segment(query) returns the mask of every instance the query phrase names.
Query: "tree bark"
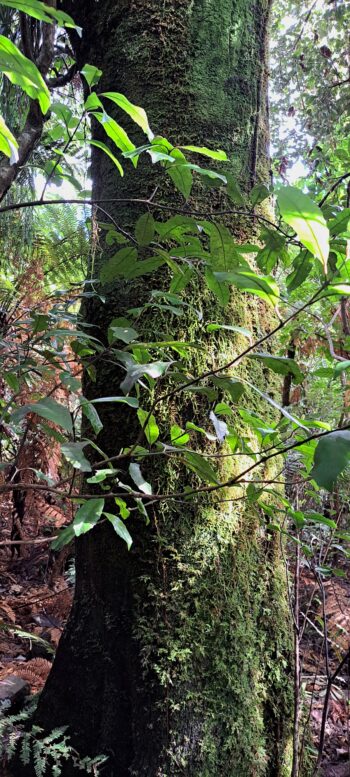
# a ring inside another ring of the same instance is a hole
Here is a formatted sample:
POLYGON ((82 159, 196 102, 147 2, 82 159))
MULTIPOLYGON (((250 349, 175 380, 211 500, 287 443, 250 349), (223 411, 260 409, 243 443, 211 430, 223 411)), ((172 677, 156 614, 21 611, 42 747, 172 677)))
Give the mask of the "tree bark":
MULTIPOLYGON (((59 646, 54 666, 39 703, 36 722, 47 730, 68 724, 75 748, 84 755, 106 754, 110 757, 103 773, 109 777, 260 777, 285 775, 284 747, 288 731, 289 703, 287 672, 289 640, 282 579, 276 546, 265 538, 255 514, 208 498, 175 506, 168 503, 153 510, 149 526, 137 518, 127 519, 134 541, 130 553, 109 526, 98 527, 77 542, 75 600, 69 621, 59 646)), ((152 128, 171 140, 225 149, 231 161, 231 170, 247 193, 254 181, 268 179, 266 71, 266 41, 269 5, 267 0, 123 0, 72 2, 64 5, 84 30, 78 53, 80 66, 86 61, 101 67, 104 76, 98 91, 118 90, 147 110, 152 128)), ((107 157, 94 147, 92 154, 93 198, 150 196, 156 179, 145 162, 121 179, 107 157)), ((191 310, 185 323, 150 313, 142 326, 144 339, 163 340, 165 335, 195 341, 203 346, 188 368, 195 373, 219 359, 216 342, 191 310)), ((86 314, 102 339, 111 320, 146 298, 155 283, 168 289, 166 273, 158 277, 146 276, 131 283, 122 281, 109 288, 106 304, 90 302, 86 314)), ((204 320, 228 320, 260 329, 268 323, 265 307, 235 295, 226 315, 199 283, 186 290, 186 298, 204 311, 204 320)), ((106 426, 97 441, 111 456, 129 444, 135 417, 109 408, 102 416, 106 426)), ((173 464, 155 464, 149 474, 155 489, 171 492, 187 474, 173 464)), ((185 398, 178 406, 161 408, 159 422, 165 426, 171 412, 180 425, 192 416, 206 424, 208 410, 185 398)), ((96 384, 85 383, 89 397, 117 393, 120 377, 112 365, 104 365, 98 372, 96 384)), ((140 209, 127 205, 109 208, 119 226, 131 231, 140 209)), ((223 197, 215 189, 210 199, 198 188, 194 201, 216 211, 223 197)), ((248 237, 239 220, 231 225, 237 236, 248 237)), ((224 353, 232 352, 232 342, 221 338, 224 353)), ((127 127, 137 145, 143 141, 133 127, 127 127)), ((262 373, 254 365, 256 384, 263 383, 262 373)), ((63 777, 79 772, 69 763, 63 777)))

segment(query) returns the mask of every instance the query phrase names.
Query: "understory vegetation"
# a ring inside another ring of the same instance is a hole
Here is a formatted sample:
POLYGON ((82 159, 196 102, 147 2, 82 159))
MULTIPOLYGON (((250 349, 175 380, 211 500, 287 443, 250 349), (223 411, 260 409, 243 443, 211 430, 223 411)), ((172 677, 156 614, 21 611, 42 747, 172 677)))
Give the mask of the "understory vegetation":
MULTIPOLYGON (((5 701, 0 710, 3 765, 15 774, 66 776, 80 772, 114 776, 115 746, 107 730, 85 751, 83 735, 68 721, 61 726, 63 702, 69 707, 58 663, 71 637, 73 675, 80 660, 94 676, 91 654, 101 652, 106 664, 120 661, 137 674, 137 689, 123 677, 116 691, 103 667, 103 701, 85 696, 80 706, 110 704, 115 695, 151 700, 150 729, 167 720, 159 735, 159 771, 134 771, 126 756, 119 773, 168 777, 306 777, 349 773, 349 649, 350 279, 349 3, 342 0, 305 4, 283 1, 271 11, 271 158, 266 153, 267 129, 264 101, 268 8, 257 34, 261 49, 255 124, 237 144, 235 157, 229 141, 205 145, 202 136, 184 138, 184 120, 176 137, 153 123, 152 112, 136 105, 131 94, 105 89, 104 72, 93 62, 79 62, 79 12, 74 3, 43 3, 38 0, 0 0, 0 481, 2 582, 0 677, 20 676, 40 693, 58 643, 57 660, 43 693, 18 711, 5 701), (70 624, 59 642, 72 600, 75 544, 84 550, 70 624), (109 162, 116 195, 107 197, 95 170, 109 162), (57 612, 30 605, 64 595, 57 612), (57 695, 58 714, 46 712, 51 687, 57 695), (92 630, 84 643, 84 624, 91 614, 92 630), (129 655, 133 644, 140 646, 137 658, 129 655), (118 585, 109 589, 115 567, 118 585), (133 583, 121 590, 122 575, 133 583)), ((244 97, 247 87, 224 84, 244 97)), ((139 749, 145 733, 140 722, 139 749)))

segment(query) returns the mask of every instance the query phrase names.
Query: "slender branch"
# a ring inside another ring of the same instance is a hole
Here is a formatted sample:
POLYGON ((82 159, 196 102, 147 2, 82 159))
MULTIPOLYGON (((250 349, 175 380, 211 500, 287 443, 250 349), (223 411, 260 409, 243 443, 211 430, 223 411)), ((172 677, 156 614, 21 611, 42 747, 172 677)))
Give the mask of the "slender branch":
POLYGON ((313 775, 315 777, 321 765, 323 753, 325 736, 325 729, 327 721, 330 695, 332 686, 336 678, 341 670, 348 660, 350 655, 350 651, 349 649, 333 673, 328 679, 326 692, 324 702, 319 744, 318 749, 318 756, 313 775))

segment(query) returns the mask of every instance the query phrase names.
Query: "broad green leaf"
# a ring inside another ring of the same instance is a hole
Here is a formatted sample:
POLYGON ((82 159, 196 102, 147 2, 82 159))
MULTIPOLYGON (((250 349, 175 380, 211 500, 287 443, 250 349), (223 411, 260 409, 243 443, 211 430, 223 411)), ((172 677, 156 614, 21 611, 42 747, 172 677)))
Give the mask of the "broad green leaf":
POLYGON ((127 279, 131 280, 137 277, 140 277, 147 274, 152 273, 165 263, 164 258, 159 256, 155 256, 145 260, 137 262, 131 266, 127 274, 127 279))
POLYGON ((186 451, 183 455, 185 465, 201 479, 210 484, 219 484, 218 476, 206 458, 198 453, 190 451, 186 451))
POLYGON ((69 28, 73 28, 80 30, 69 15, 63 11, 59 11, 55 8, 47 5, 39 0, 1 0, 1 5, 15 9, 32 17, 46 23, 53 23, 55 20, 61 26, 69 28))
POLYGON ((101 517, 104 507, 104 499, 96 498, 98 499, 91 499, 83 503, 76 513, 73 523, 73 529, 76 536, 78 537, 88 532, 94 527, 101 517))
POLYGON ((102 482, 108 478, 106 477, 110 477, 116 474, 116 471, 110 468, 106 469, 99 469, 93 477, 87 478, 87 483, 92 484, 96 484, 102 482))
POLYGON ((319 524, 327 526, 330 528, 334 529, 337 527, 337 523, 334 520, 330 519, 319 513, 315 513, 309 512, 311 513, 305 513, 305 518, 309 521, 319 524))
POLYGON ((43 114, 46 114, 50 106, 50 93, 38 69, 34 63, 23 55, 14 43, 0 34, 0 72, 4 73, 11 82, 19 86, 33 99, 39 101, 40 107, 43 114))
POLYGON ((215 272, 214 275, 218 282, 231 283, 233 284, 243 291, 259 296, 271 305, 274 306, 279 303, 279 289, 273 278, 266 276, 259 276, 253 272, 236 270, 236 272, 215 272))
MULTIPOLYGON (((96 111, 93 114, 102 126, 107 135, 119 149, 123 152, 131 151, 135 149, 135 146, 130 139, 125 131, 114 119, 103 112, 96 111)), ((137 166, 137 157, 132 159, 134 166, 137 166)))
POLYGON ((228 196, 233 203, 237 205, 244 205, 245 201, 239 186, 233 175, 230 173, 226 173, 227 182, 227 186, 226 191, 228 196))
POLYGON ((65 458, 71 463, 74 468, 79 470, 82 472, 91 472, 91 467, 90 463, 83 453, 83 449, 88 444, 85 442, 79 442, 75 443, 66 443, 61 445, 61 451, 65 458))
POLYGON ((84 109, 89 112, 92 111, 99 110, 103 110, 103 106, 97 94, 93 90, 88 96, 84 104, 84 109))
POLYGON ((336 377, 343 372, 348 370, 349 368, 350 370, 350 360, 340 361, 335 367, 334 370, 334 377, 336 377))
POLYGON ((286 250, 286 239, 275 231, 264 229, 261 235, 261 240, 264 240, 265 245, 259 250, 256 256, 256 261, 259 268, 260 269, 265 272, 270 273, 279 260, 283 264, 288 261, 288 253, 286 250))
POLYGON ((294 271, 287 276, 286 281, 287 288, 290 293, 299 287, 304 281, 308 276, 312 269, 312 263, 310 260, 310 252, 303 250, 298 255, 293 262, 294 271))
POLYGON ((190 145, 180 146, 180 149, 187 150, 210 158, 215 160, 222 161, 229 161, 225 151, 221 150, 212 150, 205 147, 190 145))
POLYGON ((124 523, 119 517, 114 515, 110 513, 104 512, 104 514, 111 523, 115 531, 119 537, 125 541, 129 551, 133 541, 131 536, 124 523))
POLYGON ((136 330, 131 327, 128 327, 117 325, 118 318, 114 321, 112 321, 108 329, 108 341, 111 345, 115 340, 119 340, 127 344, 129 344, 138 339, 140 335, 136 330))
POLYGON ((248 358, 261 361, 270 369, 277 374, 286 375, 292 374, 295 383, 302 383, 304 376, 296 362, 291 358, 275 356, 268 353, 256 353, 248 356, 248 358))
POLYGON ((34 413, 41 417, 53 422, 71 434, 73 430, 71 414, 66 407, 49 397, 50 398, 45 398, 35 403, 30 403, 20 408, 12 414, 11 420, 16 423, 24 417, 29 412, 34 413))
POLYGON ((11 372, 4 372, 2 376, 5 381, 12 391, 16 393, 20 390, 20 383, 18 377, 15 373, 11 372))
POLYGON ((154 135, 149 125, 147 115, 144 109, 131 103, 123 94, 115 92, 105 92, 99 96, 105 97, 116 104, 133 119, 134 122, 143 130, 150 140, 154 139, 154 135))
POLYGON ((127 374, 123 381, 121 382, 120 387, 125 394, 128 394, 135 384, 143 375, 147 375, 154 379, 158 378, 165 374, 173 362, 156 361, 146 364, 134 364, 127 369, 127 374))
POLYGON ((203 228, 204 232, 210 236, 210 266, 213 271, 227 271, 236 270, 241 263, 245 261, 240 255, 234 242, 233 237, 230 231, 225 225, 209 222, 201 222, 200 226, 203 228))
POLYGON ((159 429, 156 420, 154 416, 141 408, 138 408, 137 414, 140 424, 144 431, 144 433, 149 444, 152 445, 155 443, 159 436, 159 429))
POLYGON ((91 402, 87 400, 82 400, 82 411, 83 415, 87 418, 90 423, 92 428, 97 436, 103 428, 103 424, 95 408, 91 402))
POLYGON ((182 446, 187 444, 190 439, 190 435, 184 431, 181 427, 176 424, 171 426, 170 436, 172 445, 178 446, 182 446))
POLYGON ((350 460, 350 431, 346 430, 340 430, 331 433, 320 439, 317 445, 314 457, 314 465, 311 471, 310 475, 320 487, 324 488, 331 492, 337 479, 337 478, 347 466, 350 460))
POLYGON ((100 79, 102 75, 102 71, 94 65, 85 64, 81 71, 80 71, 86 80, 89 86, 91 87, 96 85, 100 79))
POLYGON ((94 146, 100 149, 112 160, 114 164, 117 168, 121 176, 125 174, 122 166, 119 161, 111 151, 106 144, 100 141, 92 139, 89 139, 89 143, 94 146))
POLYGON ((61 530, 55 540, 51 544, 51 548, 56 551, 60 550, 65 546, 71 542, 76 536, 72 524, 61 530))
POLYGON ((151 243, 154 238, 155 230, 155 223, 152 215, 149 211, 140 216, 135 226, 135 236, 137 241, 140 246, 147 246, 151 243))
POLYGON ((348 233, 350 229, 350 208, 344 208, 338 213, 336 217, 329 222, 329 226, 330 234, 333 236, 341 235, 343 233, 348 233))
POLYGON ((259 204, 270 196, 270 192, 264 184, 258 182, 253 188, 250 193, 250 199, 253 205, 254 206, 259 204))
POLYGON ((234 403, 238 402, 238 401, 244 392, 245 388, 242 382, 236 379, 227 377, 216 377, 216 375, 213 379, 213 384, 222 390, 227 392, 234 403))
POLYGON ((179 149, 173 149, 169 155, 175 159, 175 164, 166 163, 166 170, 173 182, 175 187, 182 193, 186 201, 189 197, 192 189, 193 179, 191 171, 187 165, 187 161, 186 158, 179 149))
MULTIPOLYGON (((228 304, 230 297, 230 289, 226 283, 217 279, 217 273, 214 274, 210 267, 206 267, 205 274, 205 278, 209 289, 214 293, 218 300, 221 306, 224 307, 228 304)), ((226 273, 222 273, 223 275, 226 273)))
POLYGON ((295 187, 287 186, 280 189, 277 194, 277 201, 283 220, 293 228, 302 244, 315 256, 321 261, 326 274, 329 251, 329 230, 322 212, 320 208, 305 194, 295 187))
POLYGON ((252 334, 251 331, 243 327, 231 325, 218 324, 214 323, 209 323, 206 328, 206 331, 211 333, 212 332, 221 330, 225 330, 234 332, 248 338, 251 342, 252 338, 252 334))
POLYGON ((139 464, 135 463, 131 463, 129 467, 129 473, 132 479, 138 488, 138 490, 146 494, 151 495, 152 493, 152 488, 151 484, 146 481, 143 476, 140 468, 139 464))
POLYGON ((91 404, 114 403, 114 402, 119 403, 127 404, 129 407, 137 409, 139 404, 137 397, 113 396, 106 396, 108 397, 103 397, 91 400, 91 404))
POLYGON ((9 157, 12 165, 18 161, 18 144, 16 139, 13 135, 10 130, 7 126, 2 116, 0 114, 0 152, 9 157))
POLYGON ((186 167, 190 170, 192 170, 203 176, 205 176, 211 179, 216 179, 221 180, 225 185, 227 182, 226 176, 210 169, 201 168, 197 165, 189 163, 186 163, 185 167, 186 167))
POLYGON ((118 277, 127 277, 131 266, 136 264, 137 258, 137 252, 135 248, 128 246, 121 249, 102 266, 100 273, 100 279, 102 284, 110 283, 118 277))

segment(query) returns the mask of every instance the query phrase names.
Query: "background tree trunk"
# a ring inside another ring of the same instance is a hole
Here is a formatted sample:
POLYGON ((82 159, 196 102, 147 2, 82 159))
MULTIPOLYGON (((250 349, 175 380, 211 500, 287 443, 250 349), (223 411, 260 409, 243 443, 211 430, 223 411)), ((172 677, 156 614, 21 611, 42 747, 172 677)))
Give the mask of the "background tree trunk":
MULTIPOLYGON (((267 541, 255 516, 232 505, 203 499, 178 506, 167 503, 153 511, 148 527, 140 518, 127 522, 135 542, 130 553, 109 527, 101 526, 77 542, 77 585, 72 613, 39 705, 36 722, 46 729, 69 724, 75 747, 83 754, 107 753, 110 757, 104 773, 110 777, 220 777, 256 777, 285 775, 284 747, 289 726, 288 656, 289 640, 281 570, 275 545, 267 541)), ((247 192, 255 181, 268 178, 266 83, 266 32, 269 7, 265 0, 123 0, 67 2, 63 5, 85 29, 78 53, 81 66, 86 60, 104 70, 100 91, 117 90, 147 110, 152 128, 171 140, 225 149, 232 162, 232 171, 247 192)), ((109 159, 93 148, 92 155, 93 198, 149 196, 154 186, 154 176, 146 162, 120 179, 109 159)), ((165 339, 164 334, 204 344, 189 368, 198 372, 218 357, 216 342, 191 311, 184 323, 160 317, 159 312, 144 319, 142 334, 146 340, 165 339)), ((225 319, 261 331, 268 322, 265 306, 235 295, 228 312, 224 314, 204 289, 196 284, 186 290, 186 299, 204 311, 204 321, 225 319)), ((132 282, 119 282, 109 289, 106 305, 90 303, 87 313, 102 339, 111 320, 145 298, 156 282, 151 275, 132 282)), ((134 417, 111 409, 104 413, 105 428, 97 443, 112 455, 129 442, 134 417)), ((148 473, 155 488, 170 491, 187 475, 176 465, 162 462, 148 473)), ((158 422, 166 424, 170 412, 180 424, 195 414, 206 423, 208 410, 182 398, 180 407, 162 408, 158 422)), ((85 387, 90 396, 118 393, 119 377, 112 365, 99 369, 96 384, 85 387)), ((140 211, 127 205, 109 208, 121 227, 131 229, 140 211)), ((263 383, 260 368, 250 366, 255 384, 263 383)), ((222 196, 214 192, 209 205, 215 210, 222 196)), ((233 343, 222 338, 222 350, 228 355, 233 343)), ((235 233, 247 237, 240 223, 231 224, 235 233)), ((130 127, 136 145, 144 140, 130 127)), ((204 200, 202 190, 196 190, 196 203, 204 200)), ((165 274, 156 279, 168 288, 165 274)), ((63 776, 73 773, 69 765, 63 776)))

